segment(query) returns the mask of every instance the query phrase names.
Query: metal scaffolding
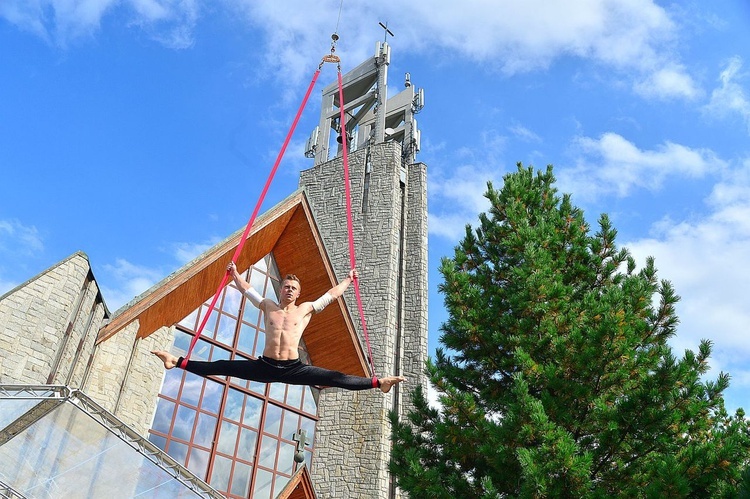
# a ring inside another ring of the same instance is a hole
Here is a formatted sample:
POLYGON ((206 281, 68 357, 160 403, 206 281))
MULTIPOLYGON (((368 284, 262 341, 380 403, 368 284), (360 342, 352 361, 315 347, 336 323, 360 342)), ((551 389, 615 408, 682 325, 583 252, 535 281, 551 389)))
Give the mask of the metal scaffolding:
POLYGON ((64 386, 40 385, 0 385, 0 497, 5 498, 102 497, 113 499, 121 497, 152 497, 156 495, 167 497, 206 498, 223 498, 220 494, 152 443, 130 428, 81 392, 64 386))

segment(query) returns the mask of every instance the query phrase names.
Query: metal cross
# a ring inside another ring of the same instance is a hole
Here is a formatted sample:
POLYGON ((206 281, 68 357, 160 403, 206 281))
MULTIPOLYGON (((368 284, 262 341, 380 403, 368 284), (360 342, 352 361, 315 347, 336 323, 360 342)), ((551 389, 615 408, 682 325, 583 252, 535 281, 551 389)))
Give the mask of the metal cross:
POLYGON ((305 458, 304 451, 304 446, 312 443, 308 441, 307 436, 306 430, 302 429, 298 429, 298 431, 294 434, 292 438, 296 443, 296 451, 294 457, 294 461, 298 463, 303 463, 305 458))
POLYGON ((384 43, 387 42, 387 36, 390 35, 393 37, 395 37, 394 33, 388 28, 388 23, 386 22, 385 24, 381 22, 379 22, 379 24, 384 30, 385 31, 384 36, 384 43))

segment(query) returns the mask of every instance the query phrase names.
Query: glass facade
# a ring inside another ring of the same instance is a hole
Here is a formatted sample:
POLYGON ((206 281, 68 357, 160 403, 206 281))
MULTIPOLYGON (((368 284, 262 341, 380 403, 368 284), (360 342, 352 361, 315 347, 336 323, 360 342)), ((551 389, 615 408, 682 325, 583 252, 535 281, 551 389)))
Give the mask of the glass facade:
MULTIPOLYGON (((203 378, 180 369, 166 371, 149 439, 198 476, 229 497, 263 499, 276 497, 296 471, 294 435, 301 429, 306 431, 308 442, 313 442, 317 417, 317 389, 276 383, 269 384, 222 376, 203 378)), ((193 360, 247 359, 261 356, 265 345, 265 334, 262 313, 230 282, 223 291, 191 355, 193 360)), ((262 296, 277 301, 281 279, 271 254, 245 271, 244 276, 262 296)), ((179 322, 173 353, 179 356, 185 353, 210 304, 210 300, 179 322)), ((313 443, 305 446, 305 458, 308 468, 311 464, 313 443)), ((301 358, 308 361, 302 345, 301 358)))
POLYGON ((90 498, 107 498, 128 497, 221 498, 220 494, 189 473, 170 457, 162 453, 151 443, 123 424, 83 394, 63 386, 39 385, 0 385, 0 497, 53 498, 83 497, 90 498))

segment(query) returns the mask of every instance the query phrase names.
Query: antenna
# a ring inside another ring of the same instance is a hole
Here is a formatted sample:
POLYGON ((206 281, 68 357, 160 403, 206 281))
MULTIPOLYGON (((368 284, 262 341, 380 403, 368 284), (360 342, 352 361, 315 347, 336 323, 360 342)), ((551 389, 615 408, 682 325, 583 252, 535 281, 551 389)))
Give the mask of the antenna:
POLYGON ((379 24, 384 30, 385 31, 384 36, 384 43, 388 42, 387 41, 387 36, 389 35, 393 37, 395 37, 394 33, 388 28, 388 23, 386 22, 385 24, 381 22, 379 22, 379 24))
POLYGON ((310 158, 314 158, 317 150, 320 132, 319 126, 316 126, 307 140, 304 153, 305 157, 310 158))

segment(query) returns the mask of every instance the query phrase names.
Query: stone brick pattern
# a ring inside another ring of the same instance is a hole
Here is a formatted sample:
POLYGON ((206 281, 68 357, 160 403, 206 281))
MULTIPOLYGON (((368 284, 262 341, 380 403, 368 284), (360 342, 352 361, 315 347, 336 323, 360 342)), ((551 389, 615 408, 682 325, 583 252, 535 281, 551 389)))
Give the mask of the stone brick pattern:
POLYGON ((140 434, 147 437, 157 403, 157 396, 162 383, 164 370, 160 361, 150 352, 155 349, 169 349, 174 332, 169 328, 163 327, 144 339, 137 338, 138 322, 134 321, 115 335, 98 345, 92 366, 91 373, 84 388, 86 394, 140 434))
POLYGON ((413 406, 410 393, 420 384, 425 389, 427 381, 424 371, 425 363, 428 356, 428 234, 427 199, 427 174, 426 165, 422 163, 411 164, 408 170, 407 220, 405 270, 404 268, 403 328, 406 333, 402 336, 402 374, 411 381, 403 386, 399 415, 405 415, 413 406))
POLYGON ((96 339, 107 313, 86 255, 78 252, 31 279, 0 298, 0 384, 58 384, 80 389, 96 402, 143 435, 147 435, 155 409, 157 396, 163 377, 161 363, 149 352, 155 348, 172 342, 172 332, 167 328, 163 328, 145 339, 137 339, 138 322, 131 323, 120 333, 97 345, 96 339))
MULTIPOLYGON (((422 382, 427 338, 427 303, 426 172, 423 164, 410 165, 402 181, 400 144, 386 143, 371 147, 369 154, 370 171, 367 175, 368 150, 360 150, 350 155, 349 162, 356 260, 360 276, 360 288, 377 375, 404 374, 410 378, 409 384, 400 386, 384 397, 379 391, 353 392, 327 389, 321 394, 312 475, 316 490, 321 497, 341 498, 360 497, 392 498, 388 464, 390 453, 390 425, 386 416, 391 409, 403 409, 404 391, 422 382), (404 244, 404 259, 399 257, 404 244)), ((341 157, 302 172, 300 179, 312 208, 328 254, 339 280, 349 271, 349 257, 343 167, 341 157)), ((354 292, 350 289, 344 297, 355 324, 362 336, 354 292)))
POLYGON ((3 296, 0 301, 0 383, 55 384, 68 384, 72 386, 81 381, 83 373, 92 353, 94 340, 105 314, 105 308, 99 297, 98 287, 93 278, 87 278, 91 271, 88 258, 79 251, 3 296))

